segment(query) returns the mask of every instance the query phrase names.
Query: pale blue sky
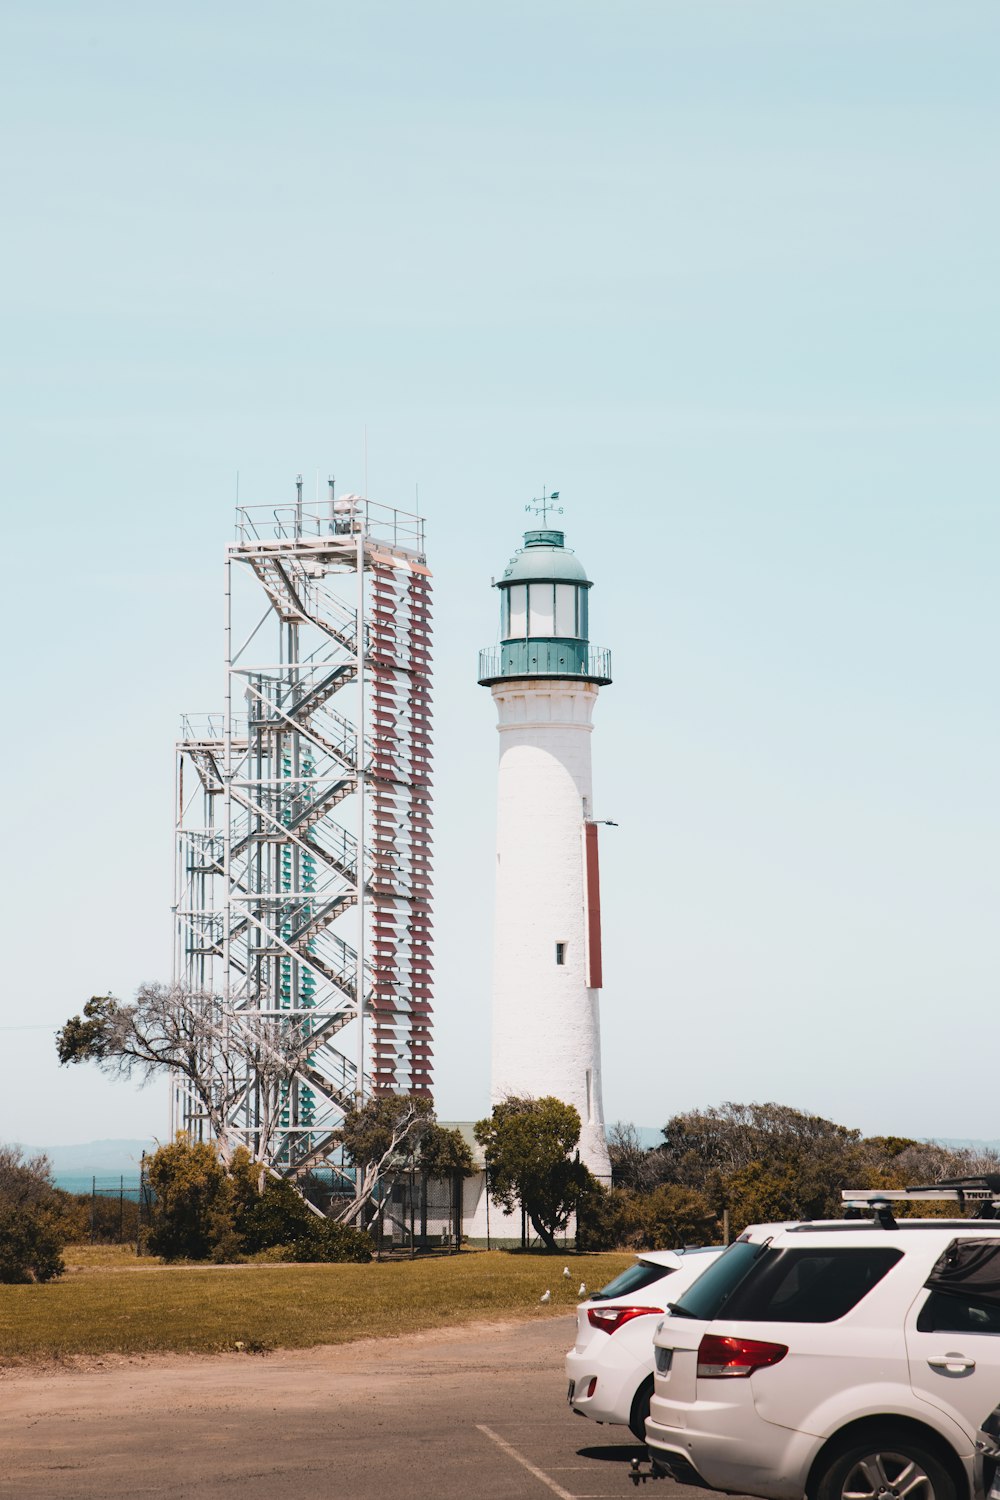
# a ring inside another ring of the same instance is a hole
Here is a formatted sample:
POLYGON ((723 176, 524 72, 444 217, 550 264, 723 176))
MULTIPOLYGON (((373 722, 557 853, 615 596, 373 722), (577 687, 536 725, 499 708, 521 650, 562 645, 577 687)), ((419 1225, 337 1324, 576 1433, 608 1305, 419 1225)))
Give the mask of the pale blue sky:
MULTIPOLYGON (((7 543, 5 956, 0 1026, 57 1024, 91 993, 169 973, 172 747, 179 713, 220 703, 221 550, 230 533, 236 470, 248 503, 287 499, 298 470, 360 490, 367 423, 371 498, 408 506, 418 482, 436 580, 437 1077, 441 1115, 472 1118, 486 1111, 496 731, 489 695, 475 685, 476 648, 495 639, 494 575, 520 540, 524 503, 546 483, 562 492, 568 536, 593 576, 592 638, 614 652, 615 683, 601 695, 594 744, 598 812, 621 825, 604 831, 606 1115, 658 1126, 678 1108, 771 1097, 871 1130, 958 1137, 1000 1135, 986 1052, 995 1043, 998 979, 997 641, 1000 16, 996 3, 558 3, 174 4, 8 2, 1 27, 4 354, 0 478, 7 543)), ((44 1143, 166 1131, 164 1095, 57 1070, 46 1031, 0 1030, 0 1136, 44 1143)))

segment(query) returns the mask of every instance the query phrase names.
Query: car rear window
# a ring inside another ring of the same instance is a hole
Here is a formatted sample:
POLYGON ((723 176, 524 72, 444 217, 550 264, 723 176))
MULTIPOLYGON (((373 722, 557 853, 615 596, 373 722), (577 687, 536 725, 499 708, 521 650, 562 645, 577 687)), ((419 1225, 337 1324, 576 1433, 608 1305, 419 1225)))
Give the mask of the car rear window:
POLYGON ((729 1247, 717 1260, 713 1262, 676 1302, 670 1304, 670 1310, 696 1319, 709 1320, 717 1316, 759 1257, 766 1252, 768 1242, 756 1244, 740 1239, 729 1247))
POLYGON ((811 1248, 769 1249, 751 1268, 725 1303, 725 1316, 732 1320, 819 1323, 833 1322, 850 1312, 902 1257, 902 1251, 892 1248, 811 1248))
POLYGON ((671 1274, 675 1268, 668 1265, 660 1265, 647 1262, 639 1262, 614 1279, 601 1289, 591 1295, 591 1300, 602 1300, 629 1295, 645 1288, 671 1274))

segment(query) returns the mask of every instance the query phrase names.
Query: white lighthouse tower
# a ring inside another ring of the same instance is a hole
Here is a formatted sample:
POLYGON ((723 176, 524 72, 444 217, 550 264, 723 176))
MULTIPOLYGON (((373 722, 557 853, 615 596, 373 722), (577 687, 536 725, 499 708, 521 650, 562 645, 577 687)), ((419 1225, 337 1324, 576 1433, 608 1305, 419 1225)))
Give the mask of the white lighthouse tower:
POLYGON ((588 600, 591 583, 561 531, 544 527, 529 532, 498 583, 501 605, 500 646, 480 653, 479 682, 490 688, 498 712, 499 764, 492 1029, 492 1103, 508 1095, 556 1097, 577 1108, 581 1121, 580 1157, 596 1176, 611 1182, 601 1094, 599 996, 602 983, 597 827, 593 814, 591 755, 592 714, 601 686, 610 683, 610 653, 588 644, 588 600))

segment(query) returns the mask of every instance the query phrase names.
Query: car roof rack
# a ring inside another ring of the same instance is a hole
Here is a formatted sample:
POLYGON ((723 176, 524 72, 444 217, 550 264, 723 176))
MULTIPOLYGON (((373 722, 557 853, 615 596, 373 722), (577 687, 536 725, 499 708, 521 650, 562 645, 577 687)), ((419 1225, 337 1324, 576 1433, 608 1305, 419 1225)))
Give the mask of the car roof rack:
POLYGON ((984 1220, 1000 1219, 1000 1175, 991 1173, 942 1180, 935 1184, 917 1185, 902 1189, 859 1190, 851 1189, 842 1190, 841 1197, 845 1207, 845 1217, 856 1218, 869 1214, 885 1228, 896 1227, 891 1207, 892 1202, 937 1201, 957 1202, 963 1212, 968 1207, 974 1207, 973 1218, 984 1220))

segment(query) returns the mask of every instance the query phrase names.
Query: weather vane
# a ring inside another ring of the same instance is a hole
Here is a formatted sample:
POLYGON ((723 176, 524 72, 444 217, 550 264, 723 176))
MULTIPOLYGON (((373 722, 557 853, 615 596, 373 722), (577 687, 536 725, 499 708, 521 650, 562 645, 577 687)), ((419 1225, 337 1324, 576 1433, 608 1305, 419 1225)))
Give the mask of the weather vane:
POLYGON ((557 491, 547 494, 543 485, 543 495, 541 499, 535 498, 525 506, 525 511, 542 517, 543 525, 547 522, 549 510, 559 514, 563 514, 563 507, 552 503, 559 499, 559 492, 557 491))

